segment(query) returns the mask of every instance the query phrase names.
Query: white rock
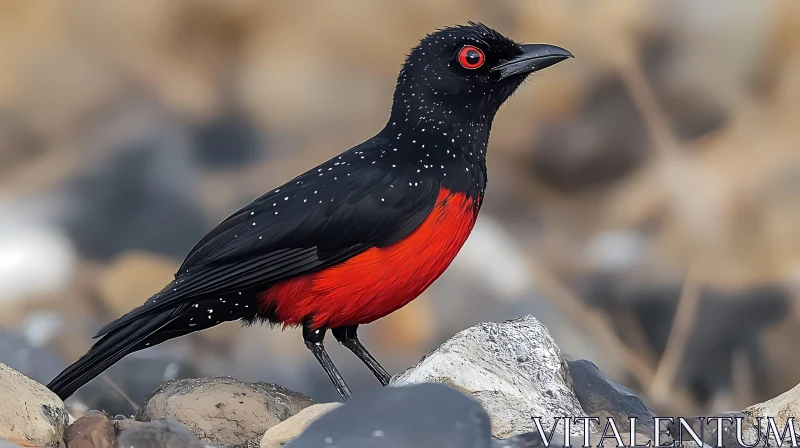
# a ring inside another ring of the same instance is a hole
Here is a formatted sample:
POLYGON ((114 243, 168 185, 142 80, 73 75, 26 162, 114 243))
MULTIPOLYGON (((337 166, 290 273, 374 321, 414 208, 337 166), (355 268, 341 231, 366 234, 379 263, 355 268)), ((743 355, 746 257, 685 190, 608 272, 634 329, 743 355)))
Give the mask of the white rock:
POLYGON ((68 415, 64 408, 63 402, 52 392, 43 385, 28 378, 4 364, 0 363, 0 437, 25 446, 64 446, 64 435, 68 420, 68 415))
POLYGON ((585 257, 594 269, 605 271, 620 271, 633 268, 644 257, 647 247, 647 240, 640 234, 625 230, 617 231, 604 231, 593 236, 586 245, 585 257))
POLYGON ((480 278, 487 283, 489 288, 498 294, 497 298, 506 301, 517 301, 534 287, 526 256, 505 229, 489 215, 484 214, 479 217, 473 230, 458 255, 454 260, 450 270, 455 272, 459 270, 462 274, 480 278))
POLYGON ((744 412, 754 416, 766 417, 767 416, 784 418, 780 423, 785 423, 786 416, 795 415, 800 415, 800 384, 776 397, 761 403, 753 405, 745 409, 744 412))
POLYGON ((309 425, 328 412, 343 404, 337 402, 335 403, 327 403, 315 404, 304 408, 296 414, 268 429, 265 433, 260 442, 260 448, 278 448, 285 445, 304 431, 309 425))
MULTIPOLYGON (((482 323, 460 332, 426 357, 415 366, 395 376, 389 385, 400 386, 428 382, 440 382, 460 389, 480 402, 488 412, 492 421, 492 432, 495 437, 506 438, 513 435, 537 430, 532 417, 540 417, 544 428, 552 427, 555 417, 577 417, 586 415, 571 388, 571 380, 566 363, 561 358, 560 351, 544 326, 534 316, 526 316, 502 323, 482 323)), ((574 435, 583 435, 579 425, 572 425, 574 435)))
POLYGON ((29 224, 23 225, 0 225, 0 245, 3 249, 0 253, 0 282, 3 286, 0 290, 0 303, 7 304, 23 300, 33 295, 53 293, 63 290, 73 276, 77 264, 75 250, 67 235, 60 229, 41 224, 29 224))
MULTIPOLYGON (((779 432, 783 432, 789 418, 791 418, 794 422, 795 431, 797 431, 797 420, 800 415, 800 384, 788 391, 776 397, 761 403, 750 406, 742 411, 751 425, 744 425, 745 430, 744 435, 746 443, 752 443, 757 437, 757 431, 754 429, 759 417, 762 418, 761 423, 761 431, 762 437, 766 436, 768 427, 768 422, 766 417, 772 417, 779 432)), ((770 443, 775 443, 774 439, 775 435, 774 430, 770 428, 769 437, 770 443)), ((800 443, 800 433, 796 433, 797 439, 800 443)), ((786 444, 791 447, 791 442, 786 444)), ((789 437, 788 431, 786 436, 789 437)))

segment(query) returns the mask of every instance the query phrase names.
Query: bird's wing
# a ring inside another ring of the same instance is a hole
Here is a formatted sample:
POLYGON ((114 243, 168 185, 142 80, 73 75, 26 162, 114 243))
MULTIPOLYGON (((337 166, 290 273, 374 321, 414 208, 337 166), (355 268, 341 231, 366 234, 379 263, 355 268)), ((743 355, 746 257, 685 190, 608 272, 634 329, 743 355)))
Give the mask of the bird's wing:
POLYGON ((334 159, 266 194, 233 214, 211 231, 191 250, 171 283, 141 306, 103 328, 98 337, 148 313, 188 304, 191 300, 223 294, 260 291, 279 281, 319 270, 341 262, 371 247, 381 247, 400 240, 423 222, 435 205, 439 190, 439 184, 430 178, 410 184, 400 185, 399 173, 370 166, 359 167, 355 176, 352 165, 338 167, 334 159))

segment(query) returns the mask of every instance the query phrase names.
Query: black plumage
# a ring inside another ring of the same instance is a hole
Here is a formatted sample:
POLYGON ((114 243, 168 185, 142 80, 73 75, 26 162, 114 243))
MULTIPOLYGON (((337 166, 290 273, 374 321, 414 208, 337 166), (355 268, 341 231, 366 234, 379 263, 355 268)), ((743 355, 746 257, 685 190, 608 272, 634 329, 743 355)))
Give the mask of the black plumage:
MULTIPOLYGON (((280 323, 274 304, 263 300, 264 293, 281 282, 333 268, 371 249, 394 247, 423 225, 436 207, 445 207, 448 201, 438 202, 443 191, 469 199, 469 203, 452 222, 436 224, 460 229, 473 223, 481 206, 487 178, 485 157, 492 121, 497 110, 530 73, 572 56, 565 50, 547 45, 520 45, 484 25, 474 24, 447 28, 428 35, 411 51, 398 77, 391 113, 385 127, 375 136, 270 191, 228 217, 193 247, 170 284, 139 307, 102 328, 96 336, 100 338, 87 353, 47 385, 63 398, 128 353, 226 321, 280 323)), ((308 324, 316 311, 301 311, 306 344, 318 359, 346 400, 350 392, 321 346, 326 328, 314 328, 308 324)), ((354 326, 330 327, 336 337, 363 360, 384 385, 389 376, 358 342, 354 326)), ((446 267, 467 236, 441 234, 442 241, 429 241, 424 244, 441 244, 446 267)), ((398 265, 397 276, 417 275, 431 283, 441 272, 404 271, 398 265)), ((362 297, 379 302, 383 291, 377 289, 362 297)), ((345 279, 339 288, 348 288, 345 279)), ((292 306, 290 296, 284 306, 292 306)))

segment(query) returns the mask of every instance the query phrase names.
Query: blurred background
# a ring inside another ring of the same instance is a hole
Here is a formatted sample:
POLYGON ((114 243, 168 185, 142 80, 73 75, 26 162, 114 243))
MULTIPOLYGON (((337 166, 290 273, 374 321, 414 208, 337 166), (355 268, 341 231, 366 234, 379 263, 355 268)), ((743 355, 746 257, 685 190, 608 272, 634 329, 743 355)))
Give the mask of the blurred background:
MULTIPOLYGON (((190 247, 219 221, 264 192, 375 134, 387 120, 395 80, 406 53, 430 30, 480 20, 519 41, 557 44, 571 50, 577 58, 538 73, 499 111, 490 141, 489 184, 485 205, 473 235, 446 274, 414 303, 362 330, 364 342, 391 373, 398 373, 459 331, 481 321, 500 321, 531 313, 543 321, 564 353, 593 360, 608 376, 640 394, 659 413, 694 415, 738 409, 776 395, 800 383, 798 292, 800 280, 800 5, 797 1, 555 1, 501 0, 375 1, 144 0, 129 2, 27 0, 0 5, 0 360, 45 384, 86 350, 99 327, 138 305, 168 282, 190 247)), ((325 374, 305 348, 298 330, 241 327, 234 322, 130 355, 67 402, 76 417, 89 407, 127 415, 164 379, 203 375, 229 375, 243 380, 275 382, 324 402, 339 399, 325 374)), ((329 341, 331 355, 355 393, 380 386, 367 369, 345 349, 329 341)))

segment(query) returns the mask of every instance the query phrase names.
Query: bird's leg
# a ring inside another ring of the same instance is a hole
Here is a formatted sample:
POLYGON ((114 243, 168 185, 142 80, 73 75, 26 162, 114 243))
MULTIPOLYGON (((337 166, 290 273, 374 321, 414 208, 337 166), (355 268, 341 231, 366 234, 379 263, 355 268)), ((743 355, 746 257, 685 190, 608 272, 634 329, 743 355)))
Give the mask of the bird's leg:
POLYGON ((335 366, 325 350, 323 343, 326 331, 325 328, 316 329, 312 330, 307 323, 303 327, 303 338, 306 346, 314 355, 317 360, 328 375, 332 382, 344 401, 349 400, 352 396, 352 392, 335 366))
POLYGON ((357 325, 342 327, 332 329, 332 333, 336 339, 338 341, 356 355, 369 369, 380 382, 383 386, 387 386, 391 377, 380 364, 366 349, 360 342, 357 336, 357 325))

